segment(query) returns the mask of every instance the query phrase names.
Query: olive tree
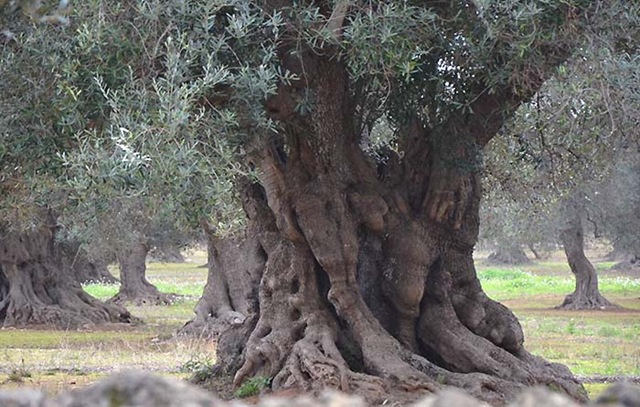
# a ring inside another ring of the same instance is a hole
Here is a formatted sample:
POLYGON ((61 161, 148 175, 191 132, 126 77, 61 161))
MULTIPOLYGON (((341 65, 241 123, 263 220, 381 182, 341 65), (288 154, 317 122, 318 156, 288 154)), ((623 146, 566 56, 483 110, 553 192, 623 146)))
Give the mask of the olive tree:
MULTIPOLYGON (((48 110, 54 123, 64 125, 50 136, 56 143, 64 139, 65 125, 76 138, 60 147, 69 152, 67 169, 102 151, 110 156, 76 175, 67 179, 72 191, 91 191, 106 182, 125 195, 152 194, 165 183, 170 196, 192 207, 205 187, 214 188, 217 198, 205 223, 210 233, 210 282, 196 312, 214 323, 219 335, 217 371, 233 375, 236 386, 255 375, 269 376, 273 388, 299 387, 313 389, 329 386, 382 400, 390 395, 401 398, 447 385, 461 386, 482 399, 500 403, 524 385, 549 384, 581 400, 585 390, 564 366, 550 363, 525 351, 523 332, 515 316, 504 306, 486 297, 475 274, 472 253, 478 237, 483 149, 591 37, 610 27, 610 12, 630 9, 614 2, 604 12, 599 2, 572 0, 561 2, 536 1, 366 2, 239 1, 89 2, 78 5, 72 17, 77 30, 62 29, 51 38, 54 48, 35 47, 48 70, 53 88, 60 85, 61 109, 48 110), (393 136, 382 145, 370 142, 381 122, 388 123, 393 136), (187 189, 184 184, 200 171, 207 171, 211 182, 187 189), (229 220, 239 202, 246 216, 239 228, 229 228, 229 220), (185 173, 171 178, 162 170, 164 161, 179 163, 185 173), (61 64, 50 65, 52 52, 61 64)), ((71 199, 82 203, 84 194, 76 193, 71 199)), ((610 48, 609 37, 597 42, 610 48)), ((632 19, 638 13, 629 13, 618 18, 632 19)))
MULTIPOLYGON (((624 174, 632 174, 633 151, 637 146, 637 109, 638 105, 637 74, 633 67, 639 56, 637 28, 630 26, 620 31, 622 35, 612 40, 614 46, 605 50, 591 41, 579 49, 573 60, 565 65, 557 77, 547 82, 532 101, 519 110, 514 121, 503 129, 504 137, 496 138, 489 147, 486 174, 488 192, 483 205, 484 235, 489 238, 503 237, 517 245, 548 242, 557 239, 564 248, 570 268, 576 278, 576 290, 566 297, 560 309, 597 309, 614 307, 599 293, 596 270, 584 253, 585 222, 595 223, 600 234, 619 219, 627 219, 621 223, 634 223, 628 212, 634 205, 634 188, 624 181, 624 174)), ((635 234, 620 231, 618 242, 635 234)), ((624 28, 629 21, 621 19, 624 28)))

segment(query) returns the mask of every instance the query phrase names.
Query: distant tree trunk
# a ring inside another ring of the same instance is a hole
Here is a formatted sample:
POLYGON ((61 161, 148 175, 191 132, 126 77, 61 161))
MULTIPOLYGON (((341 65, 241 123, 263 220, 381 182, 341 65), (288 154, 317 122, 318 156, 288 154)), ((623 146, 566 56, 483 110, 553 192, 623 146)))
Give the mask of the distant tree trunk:
POLYGON ((488 256, 487 261, 489 264, 504 265, 510 265, 527 264, 532 262, 527 256, 521 246, 510 246, 506 245, 504 246, 500 246, 493 252, 488 256))
POLYGON ((601 295, 598 286, 598 277, 595 268, 585 255, 584 248, 584 229, 583 225, 584 205, 584 198, 578 193, 567 200, 564 216, 566 221, 560 233, 560 238, 567 260, 576 280, 576 287, 573 293, 566 296, 564 302, 557 308, 574 310, 611 308, 616 306, 601 295))
POLYGON ((259 241, 253 236, 236 236, 222 239, 216 236, 214 231, 209 225, 205 225, 205 230, 208 240, 208 276, 203 295, 198 302, 194 311, 196 316, 181 329, 181 333, 199 336, 215 336, 229 326, 238 326, 244 323, 247 318, 252 316, 257 306, 257 290, 266 258, 259 241))
POLYGON ((549 258, 549 253, 546 249, 541 253, 539 248, 538 248, 533 244, 528 244, 527 246, 534 256, 536 260, 541 261, 541 260, 545 260, 549 258))
POLYGON ((174 246, 167 246, 163 247, 156 247, 152 249, 149 253, 149 257, 154 261, 165 263, 184 263, 185 259, 181 252, 179 247, 174 246))
POLYGON ((613 250, 604 257, 608 261, 616 261, 617 263, 611 267, 611 270, 622 271, 640 272, 640 255, 624 249, 619 247, 614 243, 613 250))
POLYGON ((112 322, 131 322, 131 317, 127 310, 114 304, 103 303, 84 292, 78 282, 73 279, 70 270, 62 268, 55 254, 54 245, 54 224, 51 218, 51 224, 29 233, 4 235, 0 239, 0 260, 2 275, 0 279, 0 314, 3 326, 24 326, 43 325, 63 329, 74 329, 88 325, 112 322))
POLYGON ((119 291, 110 301, 116 303, 132 303, 136 305, 152 305, 169 304, 177 297, 173 294, 162 293, 146 279, 146 257, 150 248, 145 243, 139 242, 127 250, 117 254, 117 259, 120 271, 120 279, 121 283, 119 291))
POLYGON ((78 242, 63 242, 56 245, 57 252, 61 262, 65 268, 72 270, 74 279, 81 284, 92 283, 97 283, 114 284, 120 281, 110 273, 106 264, 96 261, 91 261, 78 242))

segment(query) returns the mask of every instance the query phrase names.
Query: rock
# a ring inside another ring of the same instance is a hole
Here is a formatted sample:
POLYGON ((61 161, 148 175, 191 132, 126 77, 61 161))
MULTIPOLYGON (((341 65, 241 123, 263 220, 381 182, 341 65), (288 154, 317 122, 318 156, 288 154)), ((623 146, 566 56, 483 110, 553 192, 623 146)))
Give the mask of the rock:
POLYGON ((123 372, 111 376, 97 383, 82 389, 71 391, 60 396, 56 401, 55 407, 147 407, 151 406, 158 407, 228 407, 227 403, 221 402, 208 393, 188 383, 147 373, 137 372, 123 372))
POLYGON ((37 390, 25 389, 21 389, 19 390, 8 390, 0 391, 0 406, 5 407, 56 407, 55 405, 47 401, 45 393, 37 390))
POLYGON ((526 390, 522 393, 512 402, 507 407, 537 407, 541 406, 550 407, 576 407, 580 406, 576 402, 564 395, 552 391, 544 387, 534 387, 526 390))
POLYGON ((328 390, 323 392, 316 398, 309 395, 303 395, 295 397, 283 397, 279 396, 275 397, 268 397, 258 403, 258 407, 290 407, 294 406, 299 407, 366 407, 367 405, 362 398, 355 396, 328 390))
POLYGON ((412 405, 411 407, 484 407, 489 405, 475 399, 459 388, 452 387, 448 387, 436 394, 428 396, 412 405))
POLYGON ((609 387, 594 401, 593 405, 599 406, 633 407, 640 407, 640 387, 628 382, 619 382, 609 387))
MULTIPOLYGON (((0 390, 0 407, 170 407, 249 407, 246 400, 220 401, 214 395, 185 382, 148 373, 134 372, 123 372, 111 376, 95 384, 82 389, 71 390, 55 398, 48 398, 42 391, 26 389, 16 390, 0 390)), ((361 397, 327 390, 316 397, 306 394, 300 394, 295 388, 277 392, 269 396, 248 400, 258 407, 366 407, 367 405, 361 397)), ((544 387, 537 387, 526 390, 507 406, 510 407, 578 407, 577 403, 562 394, 556 393, 544 387)), ((459 388, 449 387, 436 394, 430 395, 411 405, 411 407, 488 407, 488 405, 475 399, 459 388)), ((640 387, 622 381, 610 387, 589 406, 614 407, 640 407, 640 387)))

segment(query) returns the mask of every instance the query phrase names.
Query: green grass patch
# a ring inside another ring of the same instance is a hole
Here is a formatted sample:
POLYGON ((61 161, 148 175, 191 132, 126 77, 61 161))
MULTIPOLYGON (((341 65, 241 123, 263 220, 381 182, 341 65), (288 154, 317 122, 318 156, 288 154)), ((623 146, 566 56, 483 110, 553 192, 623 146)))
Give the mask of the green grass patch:
MULTIPOLYGON (((546 275, 537 275, 532 272, 519 269, 510 269, 488 268, 478 270, 478 276, 485 291, 493 299, 500 301, 526 296, 555 295, 569 294, 575 289, 575 280, 570 274, 566 276, 546 275)), ((640 279, 634 279, 623 276, 604 276, 599 278, 600 290, 605 296, 610 295, 624 296, 640 294, 640 279)))
POLYGON ((271 382, 271 378, 264 376, 257 376, 249 379, 244 382, 235 392, 235 396, 241 398, 253 396, 259 394, 261 390, 269 387, 271 382))
MULTIPOLYGON (((204 286, 207 278, 207 269, 198 267, 203 263, 192 261, 183 263, 150 263, 147 265, 146 276, 150 283, 156 286, 162 293, 172 293, 197 299, 202 295, 204 286)), ((119 284, 92 283, 83 285, 83 289, 92 296, 102 300, 106 300, 116 295, 119 288, 119 284)), ((112 265, 109 269, 114 276, 119 277, 119 269, 112 265)), ((202 260, 206 263, 206 259, 202 260)))
MULTIPOLYGON (((134 326, 112 325, 84 331, 61 331, 0 329, 0 382, 3 388, 24 386, 41 388, 53 394, 69 388, 85 386, 115 371, 126 369, 144 370, 180 378, 210 374, 215 358, 216 345, 212 340, 174 336, 176 330, 193 317, 193 310, 206 282, 207 269, 197 267, 207 261, 203 255, 198 260, 179 264, 149 263, 146 277, 163 292, 183 295, 170 306, 127 306, 132 314, 143 319, 144 324, 134 326)), ((640 281, 608 273, 600 277, 601 290, 609 299, 628 309, 609 311, 562 311, 553 309, 574 287, 574 280, 565 262, 554 261, 534 264, 519 268, 479 267, 478 276, 488 296, 505 303, 518 317, 525 333, 525 348, 551 361, 565 364, 576 374, 584 376, 611 376, 640 375, 640 350, 637 346, 640 335, 640 281)), ((117 293, 118 284, 90 284, 84 287, 91 294, 105 301, 117 293)), ((268 378, 259 377, 242 387, 237 397, 259 394, 260 390, 270 385, 268 378)), ((607 385, 598 383, 585 386, 591 397, 597 396, 607 385)), ((598 269, 609 268, 605 263, 599 263, 598 269)))
POLYGON ((96 331, 92 332, 84 331, 64 331, 42 330, 21 330, 8 329, 4 330, 0 330, 0 349, 11 349, 15 348, 28 349, 54 349, 62 347, 71 347, 92 346, 98 343, 102 344, 117 343, 128 343, 148 340, 153 336, 148 333, 120 331, 96 331))

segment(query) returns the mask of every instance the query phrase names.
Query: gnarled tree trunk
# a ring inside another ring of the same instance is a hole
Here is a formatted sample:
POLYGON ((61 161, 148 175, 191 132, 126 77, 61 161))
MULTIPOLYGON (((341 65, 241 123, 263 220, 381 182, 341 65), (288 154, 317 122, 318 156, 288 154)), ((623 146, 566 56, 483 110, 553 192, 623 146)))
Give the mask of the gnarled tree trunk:
POLYGON ((560 238, 570 268, 576 279, 576 286, 575 291, 565 297, 564 302, 557 308, 574 310, 593 309, 601 309, 617 307, 601 295, 598 286, 598 277, 595 268, 585 255, 584 248, 584 230, 582 219, 585 212, 583 195, 578 193, 566 200, 565 221, 560 233, 560 238))
POLYGON ((59 259, 65 268, 73 271, 74 279, 81 284, 94 283, 114 284, 120 281, 110 273, 106 264, 101 262, 90 260, 87 254, 77 242, 63 242, 56 245, 59 259))
MULTIPOLYGON (((453 118, 430 130, 415 116, 405 124, 401 138, 402 158, 392 152, 378 166, 359 148, 359 135, 354 127, 355 107, 349 88, 347 70, 338 59, 325 58, 310 51, 282 55, 287 68, 304 76, 315 101, 313 111, 304 115, 296 113, 297 85, 281 86, 266 107, 282 124, 285 141, 264 140, 254 148, 252 164, 260 170, 260 184, 244 186, 244 208, 250 220, 245 243, 255 255, 250 267, 231 261, 238 251, 217 249, 217 266, 213 263, 209 284, 197 314, 234 325, 221 331, 218 348, 220 371, 233 373, 236 386, 256 374, 271 377, 274 390, 294 386, 312 390, 330 386, 380 401, 387 397, 410 398, 445 385, 461 386, 477 397, 500 404, 521 387, 537 384, 554 386, 581 400, 587 395, 567 368, 531 355, 523 347, 523 332, 515 316, 504 306, 486 297, 476 276, 472 255, 478 236, 480 189, 479 167, 475 164, 478 151, 502 125, 505 103, 510 107, 520 96, 509 93, 483 94, 468 116, 453 118), (258 295, 251 301, 234 302, 232 286, 239 286, 238 279, 244 280, 242 295, 258 295), (305 72, 301 72, 297 58, 304 58, 305 72), (252 305, 249 316, 239 325, 246 313, 246 304, 252 305)), ((234 243, 215 243, 220 249, 234 243)))
POLYGON ((259 282, 266 259, 265 254, 256 236, 250 235, 235 236, 222 239, 216 236, 215 232, 210 225, 205 224, 205 231, 208 240, 207 255, 208 276, 203 295, 197 303, 194 311, 196 316, 181 329, 181 333, 202 336, 215 336, 229 326, 241 325, 248 317, 255 313, 257 306, 257 293, 259 282))
POLYGON ((149 250, 148 245, 142 242, 135 243, 127 250, 117 254, 117 259, 120 271, 120 279, 121 283, 119 291, 109 302, 120 303, 132 303, 136 305, 146 304, 151 305, 169 304, 177 297, 173 294, 161 293, 157 288, 146 279, 146 257, 149 250))
POLYGON ((180 248, 175 246, 169 245, 161 247, 155 247, 149 252, 149 256, 151 259, 151 261, 156 261, 164 263, 184 263, 185 259, 181 252, 180 248))
POLYGON ((125 309, 116 305, 103 303, 83 291, 80 285, 72 276, 71 270, 62 267, 55 252, 54 243, 54 226, 52 220, 52 224, 28 233, 3 235, 0 239, 0 268, 2 276, 0 280, 0 316, 3 326, 21 326, 44 325, 62 329, 73 329, 94 324, 114 322, 131 322, 131 316, 125 309))
MULTIPOLYGON (((504 245, 497 248, 489 255, 487 259, 487 263, 491 264, 502 265, 510 265, 527 264, 532 262, 527 256, 522 247, 517 245, 513 246, 504 245)), ((536 255, 536 252, 533 253, 536 255)))

